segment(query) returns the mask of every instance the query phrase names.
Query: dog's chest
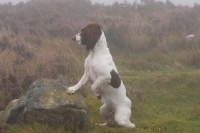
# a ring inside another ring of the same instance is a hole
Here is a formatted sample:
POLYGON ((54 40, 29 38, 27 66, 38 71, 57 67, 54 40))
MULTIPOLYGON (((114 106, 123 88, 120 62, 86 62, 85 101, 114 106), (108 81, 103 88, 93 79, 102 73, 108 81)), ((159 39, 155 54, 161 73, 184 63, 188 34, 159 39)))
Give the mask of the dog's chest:
POLYGON ((89 77, 92 82, 93 82, 97 79, 98 75, 96 71, 96 67, 99 67, 96 65, 98 65, 96 61, 90 58, 88 59, 87 59, 85 63, 86 63, 85 66, 87 68, 85 68, 89 77))

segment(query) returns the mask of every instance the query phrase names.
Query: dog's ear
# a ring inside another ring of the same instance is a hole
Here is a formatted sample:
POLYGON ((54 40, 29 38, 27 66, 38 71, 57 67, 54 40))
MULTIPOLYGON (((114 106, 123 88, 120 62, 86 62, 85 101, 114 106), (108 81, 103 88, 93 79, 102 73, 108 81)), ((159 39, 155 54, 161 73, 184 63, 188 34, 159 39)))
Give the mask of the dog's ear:
POLYGON ((99 39, 101 35, 101 31, 95 31, 94 34, 91 35, 88 39, 86 45, 87 50, 93 49, 95 45, 99 39))
POLYGON ((99 39, 102 33, 101 28, 102 27, 98 24, 97 23, 93 23, 86 25, 84 28, 84 29, 86 32, 86 44, 85 42, 87 50, 89 50, 93 49, 95 45, 99 39))

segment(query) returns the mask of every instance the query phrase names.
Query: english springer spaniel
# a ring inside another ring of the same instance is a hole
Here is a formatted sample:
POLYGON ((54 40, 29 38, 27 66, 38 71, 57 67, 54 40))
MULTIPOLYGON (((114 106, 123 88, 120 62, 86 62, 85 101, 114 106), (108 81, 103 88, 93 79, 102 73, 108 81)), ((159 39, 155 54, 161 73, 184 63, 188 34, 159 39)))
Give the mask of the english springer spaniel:
POLYGON ((79 44, 85 45, 87 49, 91 52, 86 59, 84 64, 85 70, 84 74, 80 80, 77 84, 67 89, 66 93, 72 94, 76 92, 82 86, 88 81, 92 81, 91 89, 97 97, 101 100, 103 104, 100 109, 100 115, 105 119, 105 123, 99 125, 112 126, 116 124, 116 123, 121 126, 133 128, 135 127, 135 124, 131 123, 130 119, 131 113, 131 100, 127 96, 125 87, 122 81, 119 76, 118 72, 111 55, 107 46, 107 42, 104 33, 101 29, 101 27, 98 23, 94 22, 89 24, 82 28, 81 32, 80 32, 71 39, 79 44))

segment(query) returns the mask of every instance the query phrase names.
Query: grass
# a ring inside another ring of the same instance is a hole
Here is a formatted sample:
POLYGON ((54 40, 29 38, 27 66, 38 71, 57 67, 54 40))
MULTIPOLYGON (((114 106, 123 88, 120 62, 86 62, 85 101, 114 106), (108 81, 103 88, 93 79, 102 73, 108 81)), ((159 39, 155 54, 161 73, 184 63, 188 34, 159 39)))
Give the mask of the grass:
MULTIPOLYGON (((132 49, 126 50, 120 50, 111 45, 111 52, 121 77, 127 89, 128 94, 132 102, 132 112, 131 121, 136 124, 136 129, 131 129, 120 127, 102 127, 95 124, 96 123, 103 123, 104 121, 99 114, 101 103, 90 91, 90 84, 87 84, 84 91, 85 108, 88 114, 88 120, 83 130, 78 131, 78 133, 124 133, 128 132, 141 133, 196 133, 200 131, 200 72, 198 64, 193 67, 192 64, 199 63, 191 60, 198 60, 198 51, 183 49, 177 51, 173 51, 159 47, 146 52, 132 53, 132 49)), ((0 53, 0 67, 6 74, 13 73, 15 67, 14 75, 19 79, 28 73, 34 75, 38 78, 55 78, 59 74, 63 74, 70 80, 77 82, 81 77, 84 71, 83 67, 84 60, 88 53, 84 48, 68 40, 69 39, 55 38, 51 39, 47 37, 42 40, 42 45, 35 47, 31 45, 34 51, 34 56, 30 59, 25 61, 17 66, 15 66, 14 60, 18 54, 9 48, 6 49, 0 53)), ((60 127, 50 127, 46 125, 34 123, 35 124, 13 125, 6 124, 0 126, 8 133, 52 133, 56 132, 59 133, 72 132, 61 125, 60 127)), ((5 96, 0 91, 0 106, 2 110, 13 97, 7 92, 5 96)))
MULTIPOLYGON (((101 105, 100 101, 96 97, 90 93, 85 97, 85 108, 88 113, 88 120, 86 124, 84 129, 77 133, 123 133, 127 132, 144 133, 196 133, 200 131, 200 86, 200 70, 186 67, 179 69, 180 68, 175 66, 157 65, 156 67, 149 69, 137 70, 134 68, 128 67, 126 64, 122 65, 120 64, 123 63, 123 58, 118 58, 115 56, 116 61, 115 62, 118 67, 120 75, 123 81, 127 88, 128 94, 132 101, 132 112, 131 121, 136 124, 136 129, 129 129, 121 127, 102 127, 95 124, 96 123, 102 123, 104 122, 99 113, 99 109, 101 105)), ((6 133, 23 133, 27 132, 32 133, 47 133, 60 132, 58 133, 71 132, 64 129, 64 127, 48 127, 47 125, 34 124, 30 125, 15 126, 11 125, 4 125, 3 127, 6 131, 6 133)), ((89 83, 86 88, 90 88, 89 83)))
MULTIPOLYGON (((131 121, 136 124, 136 129, 131 129, 120 127, 102 127, 95 124, 96 123, 103 123, 104 121, 99 114, 101 103, 87 88, 91 88, 89 82, 85 87, 84 94, 85 108, 88 114, 88 120, 83 130, 77 131, 80 133, 125 133, 123 132, 132 133, 132 132, 139 133, 194 133, 200 131, 200 88, 199 90, 200 82, 200 70, 197 68, 189 67, 179 62, 178 57, 173 58, 174 54, 180 56, 186 52, 181 51, 174 53, 165 53, 156 49, 153 50, 145 54, 135 54, 130 52, 119 52, 111 47, 111 51, 113 53, 113 58, 118 68, 121 77, 127 89, 128 94, 132 102, 132 112, 131 121), (163 58, 163 62, 160 57, 156 57, 155 55, 159 55, 163 58)), ((82 76, 84 59, 87 54, 87 52, 79 46, 66 40, 65 41, 59 38, 54 40, 44 39, 39 49, 36 50, 35 57, 16 68, 16 75, 21 75, 28 72, 34 73, 35 75, 39 74, 41 77, 45 76, 48 78, 54 78, 56 74, 63 73, 69 79, 79 80, 82 76), (79 55, 75 55, 74 51, 78 51, 79 55), (37 61, 33 61, 35 58, 37 61)), ((50 127, 46 125, 34 123, 36 124, 12 125, 5 124, 1 127, 8 133, 14 133, 12 132, 21 133, 50 133, 57 132, 61 133, 70 132, 63 127, 50 127)), ((2 60, 2 66, 8 65, 7 72, 12 71, 13 64, 9 65, 9 64, 14 58, 15 53, 11 51, 9 56, 7 51, 3 51, 0 56, 2 57, 7 56, 7 61, 2 60)), ((12 98, 8 93, 7 96, 1 94, 0 98, 5 104, 12 98)))

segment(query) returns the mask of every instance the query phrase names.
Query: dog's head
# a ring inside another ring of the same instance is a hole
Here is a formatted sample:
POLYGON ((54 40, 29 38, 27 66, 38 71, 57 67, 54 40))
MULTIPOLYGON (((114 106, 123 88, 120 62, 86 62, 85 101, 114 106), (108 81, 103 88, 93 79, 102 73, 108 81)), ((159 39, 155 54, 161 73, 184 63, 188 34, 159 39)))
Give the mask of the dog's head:
POLYGON ((95 45, 99 39, 102 33, 101 28, 101 27, 98 23, 94 22, 89 24, 88 24, 84 27, 82 28, 81 32, 76 35, 72 37, 72 40, 78 43, 79 44, 86 45, 87 50, 89 50, 93 49, 95 45))

